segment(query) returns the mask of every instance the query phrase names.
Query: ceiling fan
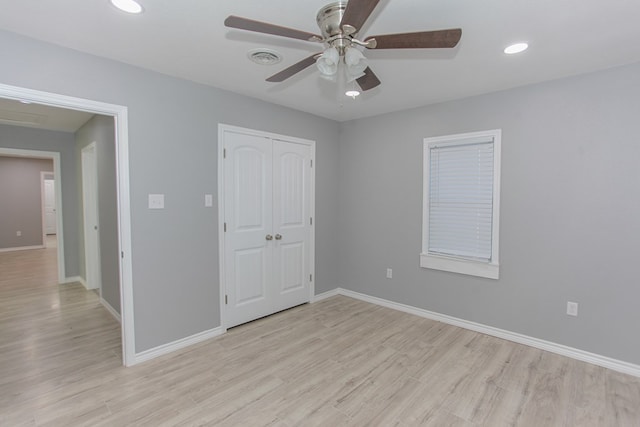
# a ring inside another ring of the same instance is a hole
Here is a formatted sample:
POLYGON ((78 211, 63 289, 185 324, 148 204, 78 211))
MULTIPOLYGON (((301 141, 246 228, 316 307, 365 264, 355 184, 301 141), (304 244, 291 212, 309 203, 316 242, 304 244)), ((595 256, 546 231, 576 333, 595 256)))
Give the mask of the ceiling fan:
POLYGON ((310 56, 266 79, 269 82, 281 82, 316 63, 321 74, 330 78, 336 75, 341 67, 345 69, 348 81, 355 81, 364 92, 379 86, 380 81, 368 65, 366 59, 358 47, 369 49, 415 49, 454 48, 461 38, 462 30, 458 28, 432 31, 390 34, 371 36, 361 40, 357 38, 358 32, 381 0, 342 0, 327 5, 317 12, 317 23, 321 31, 320 35, 236 16, 229 16, 224 22, 227 27, 274 35, 324 44, 325 50, 310 56))

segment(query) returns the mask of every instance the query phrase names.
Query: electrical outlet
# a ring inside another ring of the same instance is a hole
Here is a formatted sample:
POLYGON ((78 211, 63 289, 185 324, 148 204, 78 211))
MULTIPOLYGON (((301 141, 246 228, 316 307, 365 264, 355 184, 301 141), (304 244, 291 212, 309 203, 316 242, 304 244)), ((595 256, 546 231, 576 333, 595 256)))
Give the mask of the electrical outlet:
POLYGON ((392 270, 391 268, 387 268, 386 273, 386 277, 387 279, 391 279, 392 277, 392 270))
POLYGON ((21 235, 22 237, 22 232, 20 231, 16 231, 16 236, 20 237, 21 235))
POLYGON ((567 304, 567 315, 574 316, 578 316, 578 303, 576 302, 572 302, 568 301, 567 304))

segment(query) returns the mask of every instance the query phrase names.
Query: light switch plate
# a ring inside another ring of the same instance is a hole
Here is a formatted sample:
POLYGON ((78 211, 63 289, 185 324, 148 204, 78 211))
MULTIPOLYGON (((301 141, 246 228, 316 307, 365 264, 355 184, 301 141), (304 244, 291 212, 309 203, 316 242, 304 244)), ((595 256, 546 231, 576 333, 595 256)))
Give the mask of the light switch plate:
POLYGON ((578 316, 578 303, 576 302, 572 302, 568 301, 567 304, 567 315, 574 316, 578 316))
POLYGON ((205 194, 205 207, 213 207, 213 195, 209 194, 205 194))
POLYGON ((164 209, 164 194, 149 194, 148 197, 148 208, 151 209, 164 209))

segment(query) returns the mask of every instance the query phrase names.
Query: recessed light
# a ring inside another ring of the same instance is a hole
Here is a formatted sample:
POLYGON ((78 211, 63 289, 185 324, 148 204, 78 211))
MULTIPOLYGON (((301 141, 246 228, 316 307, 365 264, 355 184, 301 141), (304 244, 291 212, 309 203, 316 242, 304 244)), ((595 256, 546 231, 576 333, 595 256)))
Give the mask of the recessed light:
POLYGON ((528 44, 524 42, 519 42, 521 43, 516 43, 509 46, 504 49, 504 53, 507 54, 516 54, 524 51, 528 48, 528 44))
POLYGON ((134 0, 109 0, 113 5, 119 9, 125 12, 135 14, 141 13, 143 10, 142 6, 134 0))

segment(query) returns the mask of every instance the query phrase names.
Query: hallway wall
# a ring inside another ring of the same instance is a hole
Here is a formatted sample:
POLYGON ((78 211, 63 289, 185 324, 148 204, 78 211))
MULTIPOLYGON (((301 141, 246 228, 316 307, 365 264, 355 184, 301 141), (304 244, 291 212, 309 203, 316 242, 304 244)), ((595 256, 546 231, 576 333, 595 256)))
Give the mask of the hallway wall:
POLYGON ((28 247, 43 245, 41 171, 53 171, 53 160, 0 156, 0 249, 28 247), (21 235, 17 235, 18 231, 21 235))

